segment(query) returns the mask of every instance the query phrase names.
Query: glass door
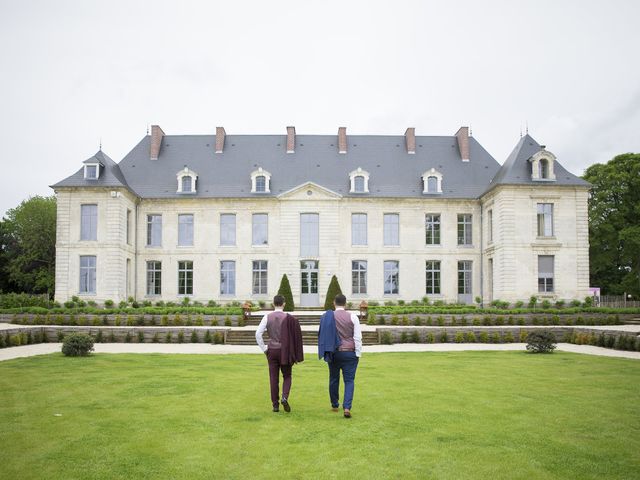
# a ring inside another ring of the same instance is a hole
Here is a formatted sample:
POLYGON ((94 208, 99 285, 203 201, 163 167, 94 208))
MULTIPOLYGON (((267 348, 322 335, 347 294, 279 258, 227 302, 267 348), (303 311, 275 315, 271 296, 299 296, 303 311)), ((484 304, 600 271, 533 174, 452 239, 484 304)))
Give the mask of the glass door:
POLYGON ((309 260, 301 261, 301 291, 300 306, 310 306, 312 307, 319 306, 318 283, 318 261, 309 260))

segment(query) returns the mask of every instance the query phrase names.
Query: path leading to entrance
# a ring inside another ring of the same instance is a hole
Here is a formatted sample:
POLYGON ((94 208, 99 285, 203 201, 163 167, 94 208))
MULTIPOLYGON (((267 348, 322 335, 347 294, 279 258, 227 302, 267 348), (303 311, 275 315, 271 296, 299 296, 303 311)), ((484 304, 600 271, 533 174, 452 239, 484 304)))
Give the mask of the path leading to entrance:
MULTIPOLYGON (((163 344, 101 343, 95 345, 95 353, 131 353, 154 354, 262 354, 257 346, 235 345, 187 344, 163 344)), ((410 344, 376 345, 364 347, 364 354, 371 353, 398 352, 435 352, 458 351, 522 351, 526 349, 526 343, 494 344, 461 344, 444 343, 440 344, 410 344)), ((0 349, 0 361, 12 359, 61 352, 62 343, 45 343, 0 349)), ((635 359, 640 361, 640 352, 621 351, 585 345, 576 345, 565 343, 557 343, 557 350, 575 353, 603 356, 635 359)), ((305 354, 308 361, 317 359, 317 347, 309 345, 304 347, 305 354)))

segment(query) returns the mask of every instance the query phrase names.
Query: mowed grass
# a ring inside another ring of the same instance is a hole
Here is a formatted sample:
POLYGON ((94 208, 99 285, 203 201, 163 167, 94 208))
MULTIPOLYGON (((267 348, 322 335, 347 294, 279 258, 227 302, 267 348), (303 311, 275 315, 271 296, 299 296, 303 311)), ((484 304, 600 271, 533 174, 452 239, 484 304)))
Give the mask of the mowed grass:
POLYGON ((521 352, 365 353, 358 370, 352 420, 329 411, 326 365, 312 357, 295 367, 290 414, 270 412, 266 359, 258 355, 94 355, 88 358, 66 358, 59 354, 0 362, 0 479, 98 479, 325 478, 544 479, 640 479, 640 361, 569 354, 529 355, 521 352))

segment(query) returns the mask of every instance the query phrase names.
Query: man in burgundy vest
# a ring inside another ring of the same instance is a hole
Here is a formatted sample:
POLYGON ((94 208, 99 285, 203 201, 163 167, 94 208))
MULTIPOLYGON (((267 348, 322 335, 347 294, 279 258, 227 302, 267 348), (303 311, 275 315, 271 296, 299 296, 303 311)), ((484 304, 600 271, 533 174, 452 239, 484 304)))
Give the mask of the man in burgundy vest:
POLYGON ((268 361, 270 381, 271 400, 273 407, 273 412, 279 412, 279 402, 282 403, 285 412, 290 412, 291 409, 288 400, 292 381, 291 377, 292 369, 292 364, 281 364, 281 342, 282 328, 286 318, 287 314, 283 311, 285 303, 283 295, 276 295, 273 300, 274 311, 267 314, 263 317, 256 332, 256 340, 258 345, 266 355, 268 361), (279 399, 279 383, 280 371, 282 372, 283 382, 282 397, 279 399), (263 339, 263 334, 265 330, 269 333, 269 341, 266 346, 263 339))

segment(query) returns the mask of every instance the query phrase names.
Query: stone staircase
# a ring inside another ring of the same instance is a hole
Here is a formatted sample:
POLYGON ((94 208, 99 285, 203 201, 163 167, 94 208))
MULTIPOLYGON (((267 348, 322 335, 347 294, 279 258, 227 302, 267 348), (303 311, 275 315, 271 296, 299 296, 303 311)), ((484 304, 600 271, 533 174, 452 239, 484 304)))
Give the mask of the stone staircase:
MULTIPOLYGON (((245 327, 243 328, 232 328, 226 332, 225 344, 236 345, 256 345, 255 334, 257 328, 245 327)), ((303 345, 317 345, 317 329, 302 329, 303 345)), ((374 345, 379 343, 377 331, 363 331, 363 345, 374 345)), ((268 335, 266 331, 263 337, 266 344, 268 341, 268 335)))
POLYGON ((631 325, 640 325, 640 318, 632 318, 634 319, 630 319, 624 320, 624 324, 631 325))

